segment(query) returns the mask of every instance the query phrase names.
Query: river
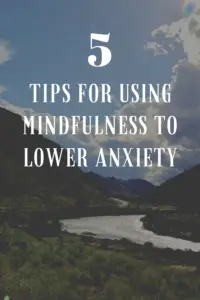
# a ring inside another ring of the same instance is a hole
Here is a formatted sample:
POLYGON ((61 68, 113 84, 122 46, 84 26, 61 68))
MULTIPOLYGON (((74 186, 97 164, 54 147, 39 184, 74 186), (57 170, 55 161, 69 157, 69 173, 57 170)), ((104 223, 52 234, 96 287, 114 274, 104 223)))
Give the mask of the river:
POLYGON ((194 252, 200 251, 200 243, 197 243, 176 238, 159 235, 156 234, 143 228, 143 222, 140 220, 145 216, 133 215, 128 216, 115 216, 93 217, 89 217, 77 219, 70 219, 61 221, 63 230, 66 230, 71 233, 81 234, 85 232, 90 232, 101 238, 118 239, 124 238, 129 240, 135 243, 142 244, 147 242, 151 242, 155 247, 162 248, 167 248, 183 250, 190 250, 194 252))

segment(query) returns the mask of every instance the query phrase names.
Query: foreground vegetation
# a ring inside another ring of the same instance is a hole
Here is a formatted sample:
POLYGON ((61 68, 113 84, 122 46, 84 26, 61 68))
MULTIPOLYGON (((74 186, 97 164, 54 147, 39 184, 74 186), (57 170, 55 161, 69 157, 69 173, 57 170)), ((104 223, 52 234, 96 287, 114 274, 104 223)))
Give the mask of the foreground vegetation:
POLYGON ((158 299, 167 300, 183 299, 192 300, 199 299, 200 291, 200 277, 198 265, 196 262, 200 261, 200 254, 196 253, 166 250, 155 249, 148 243, 143 246, 133 244, 125 240, 119 241, 97 240, 93 237, 66 235, 63 234, 56 237, 47 237, 40 238, 32 236, 19 229, 12 229, 8 227, 1 229, 0 246, 0 300, 6 295, 10 296, 15 300, 82 300, 86 299, 97 300, 130 300, 154 300, 158 299))
POLYGON ((0 299, 4 299, 5 295, 9 295, 14 300, 122 300, 199 300, 200 290, 200 253, 173 251, 169 249, 162 250, 153 247, 151 243, 147 243, 143 246, 134 244, 124 239, 120 241, 98 240, 91 234, 80 236, 73 235, 66 233, 61 233, 59 221, 61 213, 77 216, 81 215, 108 214, 118 214, 134 212, 149 212, 145 221, 147 226, 151 226, 149 221, 156 220, 156 215, 160 224, 164 216, 175 216, 173 207, 157 206, 153 208, 148 205, 139 205, 135 200, 126 207, 118 207, 118 204, 107 201, 100 206, 96 204, 85 207, 67 198, 58 198, 63 204, 62 210, 55 210, 54 197, 49 203, 53 206, 39 207, 40 201, 26 202, 26 199, 21 199, 22 210, 18 202, 5 199, 1 201, 0 226, 0 299), (30 203, 36 205, 30 207, 30 203))

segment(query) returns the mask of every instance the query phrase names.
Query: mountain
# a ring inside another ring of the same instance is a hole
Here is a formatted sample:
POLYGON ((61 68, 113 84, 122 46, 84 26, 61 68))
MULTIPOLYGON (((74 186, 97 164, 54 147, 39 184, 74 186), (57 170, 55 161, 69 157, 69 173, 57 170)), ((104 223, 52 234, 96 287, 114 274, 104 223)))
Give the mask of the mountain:
POLYGON ((188 170, 187 170, 162 184, 158 187, 154 188, 148 196, 146 201, 151 201, 152 203, 167 204, 174 205, 180 207, 187 207, 195 209, 196 208, 200 208, 200 165, 197 165, 188 170))
MULTIPOLYGON (((24 168, 24 148, 28 148, 30 156, 32 156, 36 148, 51 148, 60 148, 59 145, 43 137, 36 130, 34 135, 24 135, 24 123, 20 115, 14 113, 3 108, 0 108, 0 138, 1 142, 0 151, 0 177, 1 189, 0 194, 1 206, 13 205, 13 202, 19 205, 31 205, 35 206, 58 205, 58 203, 65 205, 85 205, 93 203, 99 203, 105 200, 104 195, 93 185, 91 185, 91 180, 82 170, 77 167, 69 168, 66 167, 66 162, 62 160, 60 167, 51 167, 46 163, 40 168, 24 168)), ((45 153, 45 162, 47 158, 45 153)))
POLYGON ((100 190, 104 193, 109 197, 128 198, 130 198, 134 196, 140 196, 149 193, 155 186, 149 182, 145 180, 139 179, 132 179, 126 180, 118 179, 114 177, 110 177, 106 178, 92 172, 91 173, 90 171, 89 176, 91 176, 98 186, 100 190))
POLYGON ((46 152, 45 151, 44 164, 41 168, 34 167, 30 168, 24 168, 24 148, 28 148, 29 156, 32 157, 37 148, 47 149, 61 148, 58 144, 38 134, 36 130, 34 135, 31 135, 29 129, 27 135, 23 135, 24 129, 24 123, 21 116, 13 108, 11 112, 5 107, 0 107, 0 137, 1 141, 0 154, 0 179, 1 187, 0 196, 1 206, 15 205, 19 207, 28 206, 38 207, 55 206, 59 205, 64 206, 85 206, 91 204, 100 204, 105 203, 107 197, 117 197, 128 198, 137 195, 142 195, 151 190, 154 186, 150 183, 144 180, 139 179, 121 180, 113 177, 105 178, 92 172, 88 173, 83 172, 80 168, 76 167, 70 168, 66 167, 66 160, 62 159, 60 167, 55 166, 51 167, 49 166, 46 152))

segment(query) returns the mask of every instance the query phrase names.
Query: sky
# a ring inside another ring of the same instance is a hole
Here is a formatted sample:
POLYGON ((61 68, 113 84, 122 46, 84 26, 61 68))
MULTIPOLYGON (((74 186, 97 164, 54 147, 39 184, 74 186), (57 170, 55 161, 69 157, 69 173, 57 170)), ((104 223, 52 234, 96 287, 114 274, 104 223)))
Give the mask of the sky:
POLYGON ((199 163, 199 155, 200 133, 197 132, 200 108, 200 89, 199 85, 200 75, 200 17, 198 13, 200 1, 168 0, 123 0, 104 0, 100 1, 88 0, 77 1, 67 0, 19 1, 1 0, 0 23, 0 105, 21 114, 29 112, 33 113, 46 113, 52 115, 98 115, 102 116, 116 114, 152 114, 157 112, 169 115, 173 113, 178 119, 179 129, 176 136, 166 135, 159 137, 152 133, 143 139, 129 139, 125 140, 118 136, 97 140, 93 136, 89 137, 78 136, 75 140, 67 136, 60 141, 58 137, 54 138, 64 146, 74 145, 78 147, 86 145, 92 163, 95 151, 100 147, 144 147, 165 145, 169 147, 178 147, 179 151, 176 168, 169 168, 167 165, 160 169, 105 168, 100 170, 90 169, 106 176, 116 176, 120 178, 143 178, 155 183, 159 183, 192 166, 199 163), (95 84, 107 83, 111 85, 113 96, 115 100, 112 105, 91 104, 88 100, 82 105, 77 105, 77 91, 72 89, 72 101, 65 106, 58 101, 54 104, 33 103, 29 83, 39 83, 69 83, 73 86, 78 83, 95 84), (158 105, 145 106, 129 104, 119 105, 117 89, 120 83, 134 83, 132 82, 157 84, 172 83, 172 103, 168 106, 158 105), (112 53, 112 62, 104 68, 93 68, 88 63, 88 56, 92 54, 90 48, 90 33, 110 34, 109 47, 112 53))

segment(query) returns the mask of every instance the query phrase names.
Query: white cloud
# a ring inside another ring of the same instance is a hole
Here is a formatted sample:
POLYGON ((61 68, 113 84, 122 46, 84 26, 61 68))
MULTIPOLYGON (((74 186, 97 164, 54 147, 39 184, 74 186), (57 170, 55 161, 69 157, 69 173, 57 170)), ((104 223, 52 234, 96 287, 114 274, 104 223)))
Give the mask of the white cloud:
POLYGON ((13 55, 13 50, 12 50, 9 42, 4 40, 0 40, 0 64, 3 64, 11 59, 13 55))
POLYGON ((0 95, 7 90, 5 86, 0 85, 0 95))
POLYGON ((167 55, 168 53, 168 52, 163 46, 158 44, 159 43, 153 42, 147 42, 144 47, 146 51, 147 50, 152 50, 155 56, 162 55, 167 55))
MULTIPOLYGON (((152 33, 152 38, 157 40, 160 42, 149 42, 151 46, 151 44, 156 44, 156 49, 162 49, 168 52, 168 48, 174 50, 178 44, 181 45, 188 61, 192 64, 196 65, 200 65, 200 15, 193 15, 188 18, 183 18, 175 22, 170 25, 165 24, 156 29, 152 33)), ((152 48, 146 48, 147 50, 152 48)))
MULTIPOLYGON (((172 91, 171 98, 172 100, 170 105, 161 107, 160 113, 167 115, 174 114, 178 120, 178 133, 174 136, 170 136, 164 133, 163 137, 168 145, 176 145, 179 149, 179 157, 177 161, 177 168, 175 171, 179 172, 186 168, 199 163, 200 151, 200 133, 198 129, 200 124, 199 122, 200 110, 200 29, 200 16, 196 15, 189 16, 191 17, 181 19, 169 25, 163 25, 156 29, 152 33, 152 37, 155 42, 150 42, 150 45, 156 45, 156 49, 164 49, 169 52, 169 48, 173 50, 181 46, 185 54, 185 59, 179 60, 172 70, 172 91)), ((167 171, 171 172, 171 169, 162 168, 146 173, 145 177, 155 180, 159 177, 164 178, 169 175, 167 171)), ((146 47, 147 51, 152 47, 146 47)))
POLYGON ((155 104, 139 103, 135 104, 129 103, 116 111, 116 115, 146 115, 148 118, 148 134, 145 136, 117 136, 101 137, 101 143, 106 144, 107 140, 124 144, 130 145, 130 147, 138 147, 142 148, 147 147, 169 147, 178 148, 176 160, 175 168, 169 168, 166 160, 166 165, 162 168, 156 168, 140 170, 140 175, 144 178, 157 183, 167 179, 177 173, 181 172, 186 168, 190 167, 200 162, 200 132, 198 129, 200 125, 199 117, 200 113, 200 67, 193 64, 185 59, 186 60, 181 60, 172 68, 171 93, 171 104, 155 104), (178 132, 173 136, 168 134, 167 130, 164 131, 162 136, 158 136, 156 132, 155 122, 153 120, 154 115, 165 115, 166 117, 172 115, 176 116, 178 123, 178 132))
MULTIPOLYGON (((14 53, 10 46, 10 43, 8 41, 2 40, 0 38, 0 65, 4 64, 5 63, 11 59, 14 53)), ((0 95, 6 91, 7 90, 5 86, 1 85, 0 86, 0 95)))

